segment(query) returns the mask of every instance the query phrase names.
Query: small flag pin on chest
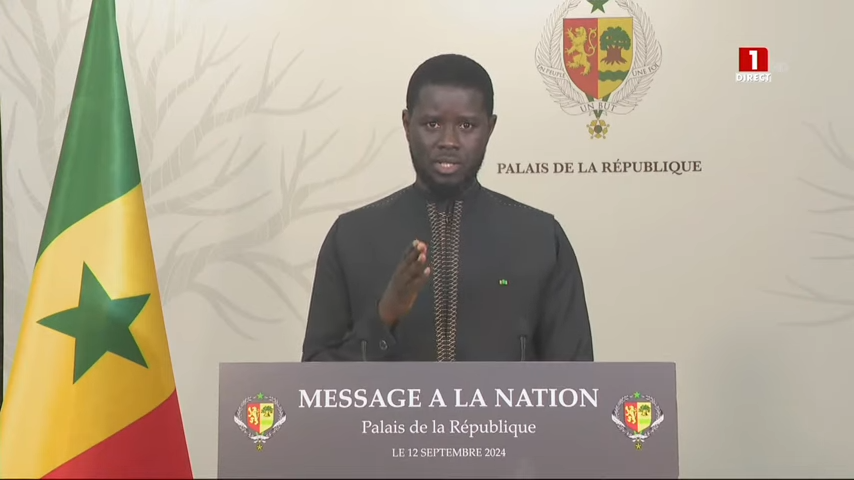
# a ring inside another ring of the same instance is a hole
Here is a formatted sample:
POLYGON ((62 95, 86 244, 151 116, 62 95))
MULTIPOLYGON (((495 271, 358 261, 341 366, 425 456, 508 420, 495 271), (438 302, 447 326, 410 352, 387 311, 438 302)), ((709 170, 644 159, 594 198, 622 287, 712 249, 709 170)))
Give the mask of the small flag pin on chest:
POLYGON ((504 279, 500 279, 499 281, 499 285, 501 286, 505 286, 509 285, 509 284, 508 280, 504 279))

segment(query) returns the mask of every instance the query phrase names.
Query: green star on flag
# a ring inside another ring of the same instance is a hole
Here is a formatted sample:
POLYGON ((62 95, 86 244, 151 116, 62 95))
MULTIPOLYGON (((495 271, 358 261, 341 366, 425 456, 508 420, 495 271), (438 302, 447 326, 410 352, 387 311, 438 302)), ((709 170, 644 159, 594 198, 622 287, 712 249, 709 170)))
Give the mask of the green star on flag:
POLYGON ((635 399, 639 399, 643 396, 638 392, 635 392, 633 395, 635 399))
POLYGON ((148 367, 143 355, 131 331, 130 327, 149 300, 149 294, 119 299, 112 299, 98 280, 88 265, 84 263, 81 287, 78 306, 49 316, 38 321, 38 324, 75 338, 74 384, 107 353, 112 353, 143 367, 148 367))
POLYGON ((605 13, 604 6, 609 0, 587 0, 588 3, 592 5, 591 13, 595 13, 598 9, 600 12, 605 13))

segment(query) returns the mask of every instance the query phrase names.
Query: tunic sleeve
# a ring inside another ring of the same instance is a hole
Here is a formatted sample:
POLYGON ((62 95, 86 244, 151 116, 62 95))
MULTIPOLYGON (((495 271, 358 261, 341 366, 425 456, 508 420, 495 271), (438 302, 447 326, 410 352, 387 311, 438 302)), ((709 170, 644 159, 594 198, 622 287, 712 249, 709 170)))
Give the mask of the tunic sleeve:
POLYGON ((555 231, 556 263, 543 292, 542 313, 534 338, 541 361, 594 361, 591 331, 580 269, 573 249, 561 225, 555 220, 554 225, 555 231))
POLYGON ((337 220, 328 233, 319 252, 310 303, 303 348, 302 361, 347 361, 380 360, 393 353, 397 342, 392 333, 381 320, 377 308, 356 314, 352 310, 347 282, 341 262, 341 246, 339 242, 339 224, 337 220))

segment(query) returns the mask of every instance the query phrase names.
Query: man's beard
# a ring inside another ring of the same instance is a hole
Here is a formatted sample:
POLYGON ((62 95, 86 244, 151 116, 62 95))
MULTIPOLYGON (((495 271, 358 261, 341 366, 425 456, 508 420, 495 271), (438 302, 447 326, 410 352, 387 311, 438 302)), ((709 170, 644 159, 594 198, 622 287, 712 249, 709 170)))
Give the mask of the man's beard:
POLYGON ((461 183, 457 184, 443 184, 436 182, 430 172, 426 170, 430 166, 423 166, 416 162, 415 157, 410 147, 411 158, 412 164, 416 174, 417 179, 425 186, 431 194, 439 199, 447 199, 455 197, 459 195, 471 186, 475 180, 484 162, 484 155, 479 158, 472 169, 465 174, 461 183))

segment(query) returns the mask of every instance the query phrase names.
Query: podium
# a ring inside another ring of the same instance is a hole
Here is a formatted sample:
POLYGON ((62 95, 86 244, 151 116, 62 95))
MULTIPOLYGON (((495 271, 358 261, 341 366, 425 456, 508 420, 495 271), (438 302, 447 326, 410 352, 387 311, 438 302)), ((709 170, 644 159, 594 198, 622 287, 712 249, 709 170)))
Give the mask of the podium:
POLYGON ((320 363, 225 363, 220 365, 218 459, 218 478, 490 478, 678 478, 676 375, 674 363, 459 362, 455 363, 358 362, 320 363))

